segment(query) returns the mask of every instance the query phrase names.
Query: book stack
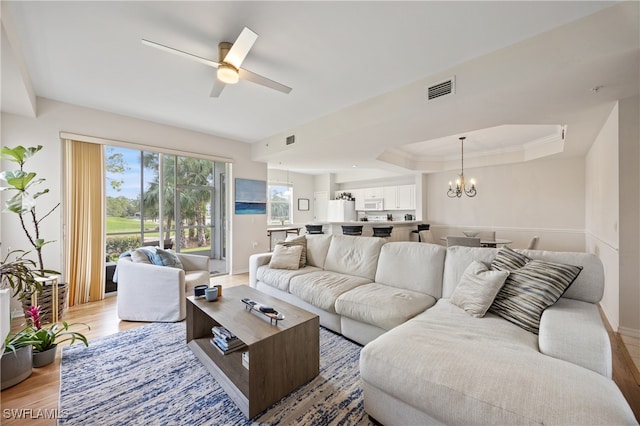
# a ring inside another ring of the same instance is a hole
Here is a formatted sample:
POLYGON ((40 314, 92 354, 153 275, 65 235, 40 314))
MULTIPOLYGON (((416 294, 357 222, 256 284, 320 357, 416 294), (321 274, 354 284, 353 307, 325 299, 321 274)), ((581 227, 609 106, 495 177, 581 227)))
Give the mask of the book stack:
POLYGON ((246 346, 245 344, 226 328, 221 326, 213 326, 212 331, 213 336, 210 343, 224 354, 229 353, 246 346))

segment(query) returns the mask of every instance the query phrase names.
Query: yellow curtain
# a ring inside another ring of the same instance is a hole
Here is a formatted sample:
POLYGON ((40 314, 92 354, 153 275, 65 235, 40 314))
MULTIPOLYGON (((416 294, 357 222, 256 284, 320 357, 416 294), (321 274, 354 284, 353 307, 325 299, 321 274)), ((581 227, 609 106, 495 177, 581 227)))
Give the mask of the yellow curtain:
POLYGON ((67 255, 66 274, 69 285, 69 306, 104 299, 105 274, 104 263, 104 174, 104 157, 102 145, 71 140, 65 140, 65 186, 66 228, 65 251, 67 255))

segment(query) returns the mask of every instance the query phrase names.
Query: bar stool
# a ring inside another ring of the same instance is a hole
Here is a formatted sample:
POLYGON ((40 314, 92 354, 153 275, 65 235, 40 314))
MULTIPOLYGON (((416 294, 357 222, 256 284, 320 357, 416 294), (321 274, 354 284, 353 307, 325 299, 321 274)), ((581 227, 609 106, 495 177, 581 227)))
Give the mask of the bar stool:
POLYGON ((418 242, 421 242, 420 233, 420 231, 425 231, 430 229, 430 224, 418 224, 417 226, 417 230, 412 230, 412 233, 418 234, 418 242))
POLYGON ((343 235, 349 235, 358 236, 362 235, 362 232, 363 226, 342 225, 342 231, 343 235))
POLYGON ((373 227, 373 236, 376 237, 381 237, 385 238, 386 237, 390 237, 392 232, 393 226, 388 226, 390 227, 373 227))
POLYGON ((305 225, 307 233, 310 234, 324 234, 323 229, 323 225, 305 225))

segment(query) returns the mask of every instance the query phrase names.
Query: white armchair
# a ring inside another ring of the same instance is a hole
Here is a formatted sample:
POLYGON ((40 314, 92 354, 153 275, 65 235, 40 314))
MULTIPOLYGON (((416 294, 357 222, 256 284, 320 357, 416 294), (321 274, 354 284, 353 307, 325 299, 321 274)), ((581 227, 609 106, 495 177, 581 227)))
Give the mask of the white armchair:
POLYGON ((123 257, 118 261, 117 270, 118 281, 117 308, 118 317, 122 320, 133 321, 164 322, 174 322, 183 320, 186 316, 186 296, 193 294, 193 286, 200 284, 209 284, 210 275, 209 258, 205 256, 176 253, 185 270, 175 268, 150 264, 133 262, 130 257, 123 257))

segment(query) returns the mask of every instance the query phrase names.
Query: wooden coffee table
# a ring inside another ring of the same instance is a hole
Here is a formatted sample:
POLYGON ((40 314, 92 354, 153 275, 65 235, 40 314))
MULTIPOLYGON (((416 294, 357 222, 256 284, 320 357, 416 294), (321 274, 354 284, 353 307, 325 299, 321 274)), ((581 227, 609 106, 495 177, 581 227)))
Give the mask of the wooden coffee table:
POLYGON ((252 418, 300 386, 308 382, 319 374, 319 317, 311 313, 245 285, 225 289, 221 298, 211 302, 191 296, 187 298, 187 310, 186 325, 188 346, 246 416, 252 418), (209 342, 212 335, 211 328, 215 325, 224 326, 246 344, 246 348, 224 355, 209 342), (271 325, 269 318, 258 312, 246 310, 242 298, 249 298, 272 307, 284 315, 285 319, 271 325), (249 352, 249 369, 242 365, 242 352, 249 352))

